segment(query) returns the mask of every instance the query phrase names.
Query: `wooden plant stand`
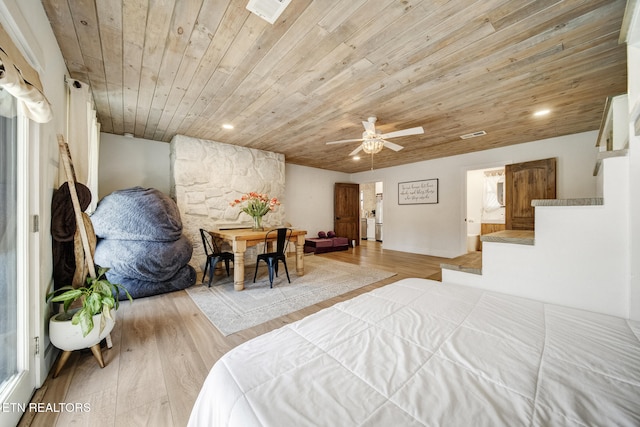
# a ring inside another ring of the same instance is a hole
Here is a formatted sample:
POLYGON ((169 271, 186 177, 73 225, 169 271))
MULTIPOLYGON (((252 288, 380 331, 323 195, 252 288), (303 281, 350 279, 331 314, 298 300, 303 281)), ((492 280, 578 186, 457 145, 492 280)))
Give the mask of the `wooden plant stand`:
MULTIPOLYGON (((84 250, 85 259, 89 272, 90 278, 96 278, 96 274, 94 262, 88 237, 76 188, 76 179, 69 148, 62 135, 58 134, 57 136, 59 151, 59 156, 65 170, 66 180, 68 184, 77 226, 79 230, 84 250)), ((72 352, 64 350, 59 358, 54 371, 53 378, 57 376, 68 360, 72 352)), ((101 368, 105 366, 99 342, 90 348, 93 355, 101 368)), ((113 347, 110 333, 106 338, 108 349, 113 347)))

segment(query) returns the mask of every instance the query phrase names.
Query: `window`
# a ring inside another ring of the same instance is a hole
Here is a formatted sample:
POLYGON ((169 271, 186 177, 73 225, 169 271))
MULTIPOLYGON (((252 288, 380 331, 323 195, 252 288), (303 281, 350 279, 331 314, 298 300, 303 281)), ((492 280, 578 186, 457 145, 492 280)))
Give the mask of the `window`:
POLYGON ((29 122, 17 109, 17 100, 5 90, 0 88, 0 406, 0 425, 16 425, 23 413, 22 406, 28 403, 35 388, 35 380, 34 329, 30 319, 29 306, 31 297, 38 298, 35 291, 35 283, 30 284, 29 265, 30 234, 28 225, 30 172, 29 159, 29 122))
POLYGON ((0 395, 18 371, 18 326, 17 322, 18 293, 17 254, 18 250, 17 226, 16 222, 18 206, 17 191, 17 128, 16 99, 0 88, 0 395))

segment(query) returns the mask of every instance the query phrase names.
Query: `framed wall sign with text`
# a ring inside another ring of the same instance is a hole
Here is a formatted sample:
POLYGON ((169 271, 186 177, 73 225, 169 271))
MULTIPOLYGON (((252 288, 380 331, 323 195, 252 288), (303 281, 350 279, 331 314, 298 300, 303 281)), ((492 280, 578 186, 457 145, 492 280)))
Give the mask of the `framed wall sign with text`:
POLYGON ((438 204, 438 179, 429 179, 427 180, 404 182, 398 183, 398 205, 417 204, 438 204))

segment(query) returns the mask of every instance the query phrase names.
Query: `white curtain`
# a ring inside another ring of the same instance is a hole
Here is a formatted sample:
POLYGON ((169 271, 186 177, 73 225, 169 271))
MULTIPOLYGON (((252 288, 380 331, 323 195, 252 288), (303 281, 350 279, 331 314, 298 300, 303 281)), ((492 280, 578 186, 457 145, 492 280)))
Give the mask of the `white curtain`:
POLYGON ((44 95, 38 73, 29 65, 2 27, 0 25, 0 86, 13 96, 18 100, 18 107, 25 116, 34 121, 40 123, 44 123, 49 122, 52 118, 52 110, 48 101, 44 95))
POLYGON ((490 213, 495 211, 503 207, 498 198, 497 190, 498 186, 498 182, 504 182, 504 175, 500 174, 485 176, 485 179, 483 193, 483 209, 485 213, 490 213))
POLYGON ((87 210, 91 214, 96 208, 98 201, 98 177, 99 143, 100 124, 98 122, 91 91, 87 84, 74 79, 67 79, 68 88, 67 141, 71 155, 77 182, 84 184, 91 190, 92 200, 87 210))

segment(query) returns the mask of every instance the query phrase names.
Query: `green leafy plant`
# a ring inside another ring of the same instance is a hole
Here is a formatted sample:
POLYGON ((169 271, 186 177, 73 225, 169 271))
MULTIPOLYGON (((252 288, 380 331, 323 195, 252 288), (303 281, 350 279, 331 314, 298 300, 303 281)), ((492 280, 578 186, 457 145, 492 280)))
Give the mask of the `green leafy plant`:
POLYGON ((76 325, 80 324, 82 330, 83 336, 87 336, 94 327, 93 316, 101 313, 100 332, 102 332, 106 324, 107 319, 113 319, 111 315, 111 309, 119 307, 118 295, 121 290, 124 291, 130 301, 133 301, 132 297, 124 286, 112 283, 104 276, 109 269, 97 266, 97 278, 87 277, 85 287, 75 288, 69 286, 65 286, 48 294, 46 298, 47 302, 60 302, 64 303, 64 312, 68 312, 69 309, 74 302, 80 299, 82 300, 82 306, 75 313, 72 318, 72 324, 76 325))

